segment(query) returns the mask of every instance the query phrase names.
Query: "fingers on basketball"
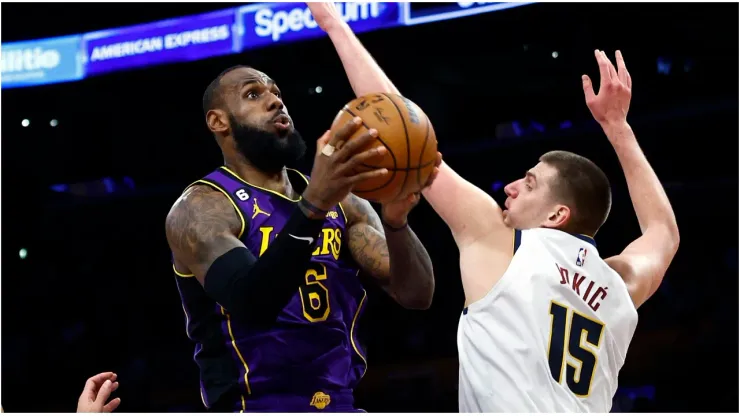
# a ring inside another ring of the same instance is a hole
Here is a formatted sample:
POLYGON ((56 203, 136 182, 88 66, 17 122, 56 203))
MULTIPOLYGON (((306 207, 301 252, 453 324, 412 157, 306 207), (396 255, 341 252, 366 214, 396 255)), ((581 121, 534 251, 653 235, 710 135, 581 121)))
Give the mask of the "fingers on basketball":
POLYGON ((350 169, 361 165, 371 160, 383 155, 387 153, 387 149, 383 146, 378 146, 372 148, 356 154, 350 158, 346 165, 348 169, 350 169))
POLYGON ((340 160, 345 161, 356 156, 366 148, 371 147, 367 150, 373 150, 371 145, 376 141, 378 134, 377 129, 371 129, 363 132, 357 137, 352 137, 350 141, 345 142, 340 151, 338 152, 337 157, 340 160))
POLYGON ((326 145, 329 143, 331 136, 331 132, 332 131, 328 130, 317 140, 317 146, 316 151, 317 155, 320 154, 324 147, 326 145))
POLYGON ((333 133, 331 138, 329 144, 337 148, 341 148, 346 141, 357 131, 362 124, 362 119, 359 117, 354 117, 345 123, 340 127, 336 129, 334 128, 330 129, 333 133))
POLYGON ((350 183, 355 184, 365 181, 384 176, 388 174, 388 169, 384 168, 375 169, 354 174, 354 175, 349 177, 348 180, 350 183))
POLYGON ((334 122, 333 129, 337 128, 348 119, 355 116, 361 117, 365 125, 346 143, 350 144, 361 137, 363 129, 378 129, 378 139, 358 142, 355 154, 362 153, 375 147, 385 147, 388 151, 379 151, 375 154, 369 153, 355 159, 360 162, 352 166, 352 171, 357 174, 382 168, 387 169, 388 173, 375 175, 356 184, 353 188, 353 193, 360 197, 377 202, 388 202, 403 199, 413 192, 420 191, 433 171, 437 161, 437 143, 433 128, 426 115, 417 105, 401 96, 390 94, 371 94, 351 101, 340 112, 334 122))

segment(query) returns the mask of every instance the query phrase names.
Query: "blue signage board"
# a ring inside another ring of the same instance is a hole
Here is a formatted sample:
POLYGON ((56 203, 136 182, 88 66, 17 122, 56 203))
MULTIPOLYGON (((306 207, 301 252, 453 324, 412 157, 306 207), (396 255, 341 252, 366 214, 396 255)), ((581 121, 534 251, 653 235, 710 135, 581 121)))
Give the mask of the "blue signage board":
POLYGON ((86 74, 91 75, 125 69, 162 64, 164 63, 189 61, 238 52, 235 48, 235 16, 234 9, 163 21, 149 24, 89 33, 83 36, 86 68, 86 74))
MULTIPOLYGON (((86 77, 121 70, 177 62, 191 61, 268 46, 315 38, 325 35, 314 19, 305 3, 290 2, 286 3, 262 3, 140 25, 100 31, 79 35, 4 44, 0 46, 2 88, 29 86, 79 80, 86 77)), ((339 13, 356 34, 386 28, 434 22, 490 12, 533 3, 472 2, 438 3, 387 2, 336 2, 336 6, 339 13)))
MULTIPOLYGON (((244 6, 238 9, 237 18, 243 31, 241 49, 246 50, 274 44, 284 43, 315 38, 323 35, 323 31, 319 28, 305 3, 268 3, 244 6)), ((402 23, 399 3, 383 2, 342 2, 335 3, 338 11, 355 33, 360 33, 398 25, 402 23)))
POLYGON ((531 4, 535 2, 520 2, 516 3, 508 2, 451 2, 429 3, 420 3, 408 2, 406 5, 406 10, 404 14, 404 24, 409 26, 419 24, 435 22, 485 13, 531 4))
POLYGON ((63 37, 52 38, 30 41, 7 43, 0 45, 0 77, 2 88, 8 88, 39 85, 79 80, 83 78, 83 57, 80 53, 81 36, 67 36, 63 37))

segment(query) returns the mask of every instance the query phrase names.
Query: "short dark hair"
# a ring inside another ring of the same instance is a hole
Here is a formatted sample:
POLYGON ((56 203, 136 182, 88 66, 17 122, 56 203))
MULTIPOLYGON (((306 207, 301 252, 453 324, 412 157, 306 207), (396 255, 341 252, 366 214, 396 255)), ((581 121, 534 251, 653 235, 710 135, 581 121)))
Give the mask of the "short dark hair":
POLYGON ((555 168, 558 173, 551 186, 556 197, 560 199, 571 208, 571 217, 565 231, 593 236, 605 222, 610 212, 612 198, 609 180, 604 172, 592 161, 582 156, 566 151, 551 151, 541 156, 539 160, 555 168))
POLYGON ((220 83, 222 78, 228 73, 236 69, 243 68, 251 68, 250 66, 244 65, 237 65, 226 69, 219 74, 207 87, 204 93, 202 102, 204 115, 205 115, 213 108, 223 104, 223 97, 220 83))

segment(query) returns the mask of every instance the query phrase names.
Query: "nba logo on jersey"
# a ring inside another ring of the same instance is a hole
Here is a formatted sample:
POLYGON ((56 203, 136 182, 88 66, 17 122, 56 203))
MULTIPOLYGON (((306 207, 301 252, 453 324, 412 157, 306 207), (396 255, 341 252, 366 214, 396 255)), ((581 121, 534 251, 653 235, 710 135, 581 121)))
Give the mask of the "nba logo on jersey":
POLYGON ((587 250, 584 248, 580 248, 579 252, 578 253, 576 261, 576 265, 580 267, 583 267, 587 253, 587 250))

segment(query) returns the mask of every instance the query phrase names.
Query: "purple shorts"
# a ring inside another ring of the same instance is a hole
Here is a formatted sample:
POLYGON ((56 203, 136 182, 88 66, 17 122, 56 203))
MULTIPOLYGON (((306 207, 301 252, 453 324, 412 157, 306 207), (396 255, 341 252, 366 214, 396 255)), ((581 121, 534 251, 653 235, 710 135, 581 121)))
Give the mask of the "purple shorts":
POLYGON ((283 413, 306 412, 339 412, 343 413, 364 412, 364 410, 354 408, 354 399, 352 391, 351 391, 339 392, 319 391, 313 394, 302 395, 296 394, 280 394, 257 396, 244 396, 244 400, 240 399, 233 405, 232 412, 278 412, 283 413))

